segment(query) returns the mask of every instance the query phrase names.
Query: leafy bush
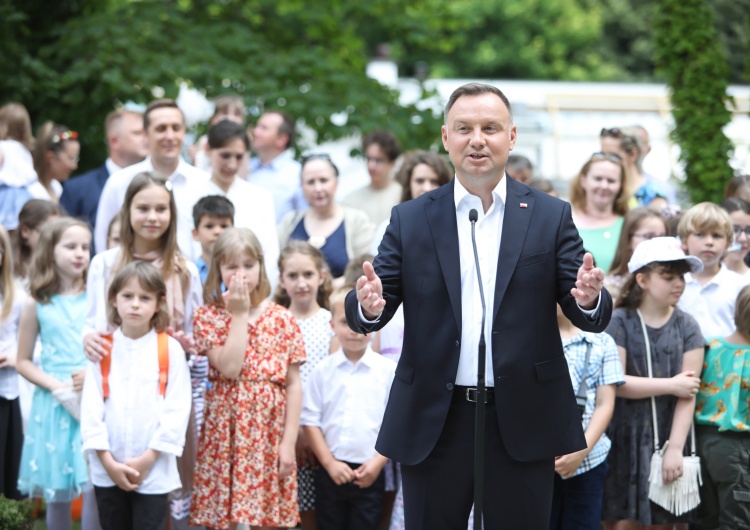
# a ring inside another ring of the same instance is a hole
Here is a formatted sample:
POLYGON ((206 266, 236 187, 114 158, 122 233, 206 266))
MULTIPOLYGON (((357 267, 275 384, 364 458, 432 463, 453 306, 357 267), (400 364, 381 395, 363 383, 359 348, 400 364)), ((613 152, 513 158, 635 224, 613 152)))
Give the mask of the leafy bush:
POLYGON ((26 500, 22 501, 16 501, 8 499, 0 494, 0 530, 31 530, 33 525, 32 510, 32 506, 30 502, 26 500))

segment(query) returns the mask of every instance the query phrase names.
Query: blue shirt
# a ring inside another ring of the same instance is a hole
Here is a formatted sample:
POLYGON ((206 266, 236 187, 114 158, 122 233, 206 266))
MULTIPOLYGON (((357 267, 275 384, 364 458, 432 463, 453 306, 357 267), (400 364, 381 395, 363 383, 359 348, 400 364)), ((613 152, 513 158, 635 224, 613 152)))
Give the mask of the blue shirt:
POLYGON ((198 269, 198 270, 202 284, 205 284, 208 272, 209 267, 207 263, 203 259, 200 255, 194 262, 198 269))
MULTIPOLYGON (((614 339, 606 333, 595 334, 582 332, 570 339, 562 341, 565 354, 574 391, 577 392, 583 375, 587 345, 591 344, 589 363, 585 374, 587 385, 587 400, 582 422, 585 431, 595 410, 596 392, 597 386, 614 384, 619 386, 625 382, 622 366, 614 339)), ((598 441, 572 476, 579 475, 592 469, 605 461, 611 446, 611 440, 603 433, 598 441)))
POLYGON ((260 158, 255 157, 250 160, 250 173, 247 179, 250 183, 263 187, 272 194, 275 208, 277 225, 288 212, 298 210, 305 210, 309 207, 302 194, 300 177, 301 171, 301 164, 293 159, 290 154, 285 152, 276 157, 268 165, 262 165, 260 158))

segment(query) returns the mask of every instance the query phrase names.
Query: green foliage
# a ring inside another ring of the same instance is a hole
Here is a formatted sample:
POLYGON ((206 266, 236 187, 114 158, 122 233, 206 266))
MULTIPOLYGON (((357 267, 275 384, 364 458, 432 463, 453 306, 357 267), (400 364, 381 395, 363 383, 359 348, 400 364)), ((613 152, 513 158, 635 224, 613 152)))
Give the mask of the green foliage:
POLYGON ((26 500, 22 501, 16 501, 8 499, 0 494, 0 530, 31 530, 33 526, 32 510, 32 506, 30 502, 26 500))
POLYGON ((430 64, 432 73, 435 77, 529 79, 600 80, 622 77, 624 73, 614 61, 605 60, 597 45, 601 36, 603 11, 598 1, 590 5, 584 0, 463 0, 453 3, 457 19, 465 25, 442 49, 419 49, 415 42, 403 44, 404 49, 400 50, 403 68, 409 72, 417 61, 425 61, 430 64))
MULTIPOLYGON (((116 105, 129 101, 146 103, 155 97, 154 87, 160 87, 166 97, 176 97, 181 81, 202 90, 209 98, 230 92, 242 94, 254 117, 267 108, 282 108, 316 131, 318 143, 376 128, 387 128, 396 133, 406 148, 438 146, 440 119, 428 110, 398 104, 398 95, 365 76, 368 54, 357 30, 369 19, 394 8, 395 0, 377 0, 364 5, 341 0, 329 2, 326 9, 312 9, 302 0, 263 0, 214 2, 194 0, 149 0, 141 1, 113 0, 103 8, 67 12, 57 22, 57 30, 48 32, 48 42, 42 43, 18 31, 9 40, 26 45, 17 52, 27 60, 38 57, 41 72, 23 71, 15 81, 0 75, 0 92, 5 100, 18 99, 28 106, 36 124, 43 119, 54 119, 78 130, 82 137, 83 168, 90 167, 104 159, 103 119, 116 105)), ((7 14, 23 21, 31 20, 32 14, 21 5, 7 14)), ((11 64, 0 64, 7 73, 11 64)))
POLYGON ((722 128, 730 122, 731 114, 727 107, 730 102, 726 93, 729 72, 726 59, 718 39, 710 8, 705 0, 660 0, 655 15, 655 57, 659 70, 667 79, 670 90, 675 122, 674 137, 681 149, 681 159, 684 164, 687 177, 687 187, 694 202, 707 201, 717 202, 721 200, 726 182, 733 176, 728 161, 732 145, 722 128))

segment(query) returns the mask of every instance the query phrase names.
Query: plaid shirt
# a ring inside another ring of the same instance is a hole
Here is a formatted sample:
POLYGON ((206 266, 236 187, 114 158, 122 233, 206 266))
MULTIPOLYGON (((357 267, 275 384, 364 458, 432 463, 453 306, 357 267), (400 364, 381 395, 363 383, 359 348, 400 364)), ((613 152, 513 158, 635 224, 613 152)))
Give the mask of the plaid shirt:
MULTIPOLYGON (((622 366, 614 339, 606 333, 595 334, 580 332, 571 339, 562 341, 565 355, 568 363, 573 390, 577 393, 583 374, 587 345, 592 344, 586 376, 587 388, 587 398, 585 410, 582 420, 584 430, 586 429, 595 409, 596 391, 597 386, 614 384, 619 386, 625 382, 622 366)), ((592 469, 605 461, 611 446, 611 442, 605 433, 601 437, 573 475, 577 476, 592 469)))

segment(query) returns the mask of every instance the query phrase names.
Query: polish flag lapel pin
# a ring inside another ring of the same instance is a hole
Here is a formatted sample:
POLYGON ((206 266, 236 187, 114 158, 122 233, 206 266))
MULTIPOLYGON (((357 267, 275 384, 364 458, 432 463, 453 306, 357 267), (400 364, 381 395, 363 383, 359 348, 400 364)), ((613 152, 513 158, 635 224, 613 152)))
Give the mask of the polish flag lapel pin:
POLYGON ((528 207, 528 204, 523 202, 520 203, 520 208, 523 208, 524 209, 528 207))

